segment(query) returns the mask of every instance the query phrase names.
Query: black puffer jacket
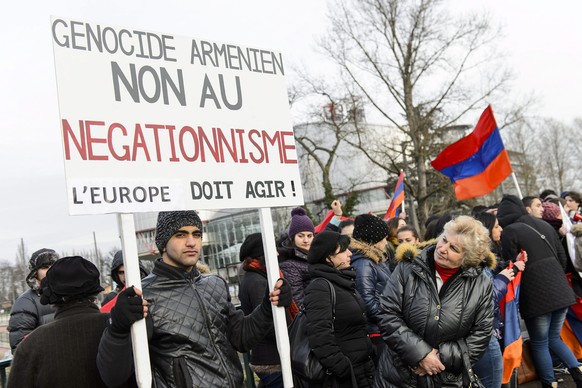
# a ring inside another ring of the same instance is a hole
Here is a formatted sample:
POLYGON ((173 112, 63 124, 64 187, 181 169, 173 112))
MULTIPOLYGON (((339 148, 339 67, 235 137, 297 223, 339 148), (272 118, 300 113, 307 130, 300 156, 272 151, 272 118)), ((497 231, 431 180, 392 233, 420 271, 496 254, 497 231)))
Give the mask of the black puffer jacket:
MULTIPOLYGON (((227 286, 223 279, 214 275, 201 275, 196 269, 188 273, 164 263, 161 259, 156 262, 152 274, 143 280, 143 297, 151 301, 147 320, 152 376, 156 388, 167 387, 241 387, 243 383, 243 374, 237 351, 246 352, 268 332, 273 325, 271 307, 268 298, 249 315, 245 317, 242 311, 235 309, 231 302, 227 286)), ((133 361, 131 353, 131 340, 129 334, 120 337, 106 329, 101 340, 97 361, 101 377, 111 387, 126 381, 133 371, 133 361)))
POLYGON ((371 387, 374 371, 372 344, 367 334, 365 307, 363 301, 355 289, 355 274, 353 270, 345 270, 339 271, 325 264, 315 264, 309 266, 309 273, 312 279, 305 292, 304 304, 307 317, 309 342, 315 354, 323 366, 327 368, 333 373, 332 377, 336 379, 336 387, 352 387, 351 371, 353 368, 358 387, 371 387), (334 287, 336 295, 334 330, 332 333, 332 310, 330 300, 330 289, 328 283, 317 278, 324 278, 330 281, 334 287))
POLYGON ((460 270, 444 284, 439 294, 435 283, 434 251, 437 245, 429 245, 416 258, 401 262, 396 268, 381 298, 380 325, 383 337, 388 346, 381 356, 374 387, 423 387, 432 386, 433 379, 446 381, 453 385, 462 384, 462 358, 458 340, 465 338, 467 343, 471 362, 476 362, 487 348, 492 332, 493 310, 492 288, 490 279, 483 273, 482 262, 473 263, 466 268, 460 270), (435 377, 418 377, 409 369, 416 366, 434 348, 438 350, 440 359, 447 369, 435 377))
POLYGON ((10 318, 7 330, 9 331, 9 340, 12 352, 14 353, 18 344, 22 341, 24 337, 38 327, 52 321, 54 317, 54 308, 49 305, 41 305, 40 298, 36 290, 28 289, 17 299, 12 308, 10 314, 10 318))
POLYGON ((525 319, 538 316, 569 306, 576 303, 575 295, 567 282, 564 271, 566 267, 566 257, 558 236, 552 227, 544 221, 535 218, 529 215, 520 200, 516 196, 505 195, 500 203, 497 216, 500 224, 503 228, 501 238, 503 259, 514 261, 521 249, 525 250, 529 257, 521 281, 519 307, 521 316, 525 319), (545 242, 539 234, 543 235, 548 243, 545 242))

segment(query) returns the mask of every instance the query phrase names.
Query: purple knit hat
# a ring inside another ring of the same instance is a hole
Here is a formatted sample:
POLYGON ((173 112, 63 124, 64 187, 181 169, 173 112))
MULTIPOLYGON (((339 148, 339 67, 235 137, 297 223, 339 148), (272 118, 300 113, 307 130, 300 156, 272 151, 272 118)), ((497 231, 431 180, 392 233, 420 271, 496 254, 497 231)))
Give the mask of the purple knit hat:
POLYGON ((296 207, 291 212, 292 217, 288 232, 289 239, 293 239, 296 234, 300 232, 314 232, 314 224, 307 215, 306 210, 300 207, 296 207))

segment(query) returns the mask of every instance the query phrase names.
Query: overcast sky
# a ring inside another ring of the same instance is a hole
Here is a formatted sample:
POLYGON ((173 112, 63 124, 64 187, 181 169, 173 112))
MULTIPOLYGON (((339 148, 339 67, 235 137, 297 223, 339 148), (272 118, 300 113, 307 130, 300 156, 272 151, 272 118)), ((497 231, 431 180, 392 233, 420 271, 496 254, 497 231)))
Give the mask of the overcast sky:
MULTIPOLYGON (((0 33, 2 59, 0 65, 1 94, 0 98, 1 128, 0 157, 2 168, 0 183, 0 212, 2 219, 0 230, 1 260, 14 260, 21 237, 29 254, 42 247, 51 247, 60 252, 93 249, 93 231, 103 253, 120 244, 115 215, 72 216, 68 215, 50 24, 50 15, 87 21, 263 48, 282 52, 287 65, 300 62, 313 67, 321 66, 322 62, 315 53, 314 38, 323 33, 326 26, 326 3, 322 1, 300 0, 292 2, 262 1, 113 1, 51 0, 53 1, 13 2, 6 7, 0 33)), ((518 95, 533 93, 538 97, 538 114, 569 122, 580 115, 582 87, 582 28, 578 19, 582 11, 582 2, 571 0, 553 3, 544 2, 487 0, 468 2, 459 0, 451 3, 457 9, 487 10, 504 28, 504 35, 499 42, 508 54, 507 61, 517 76, 512 89, 518 95)), ((80 90, 78 97, 82 101, 90 91, 80 90)))

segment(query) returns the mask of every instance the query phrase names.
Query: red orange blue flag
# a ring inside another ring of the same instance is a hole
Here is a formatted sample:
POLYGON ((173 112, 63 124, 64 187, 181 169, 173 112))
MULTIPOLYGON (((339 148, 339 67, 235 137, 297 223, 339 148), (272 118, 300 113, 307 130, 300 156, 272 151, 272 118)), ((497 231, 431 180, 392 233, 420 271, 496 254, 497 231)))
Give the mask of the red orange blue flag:
POLYGON ((495 119, 491 105, 489 105, 484 111, 472 133, 447 147, 443 150, 431 164, 434 168, 450 178, 454 186, 457 199, 462 200, 484 195, 491 192, 506 178, 511 174, 512 168, 495 119))
POLYGON ((404 200, 404 173, 405 172, 401 171, 398 179, 392 199, 383 220, 387 220, 397 216, 397 210, 402 204, 404 200))
MULTIPOLYGON (((522 273, 518 272, 514 278, 507 284, 507 292, 504 297, 500 302, 500 309, 504 323, 503 330, 503 340, 504 344, 503 359, 503 369, 502 384, 509 384, 514 369, 520 366, 522 355, 522 340, 519 317, 518 307, 520 283, 522 273)), ((513 268, 513 263, 510 261, 509 268, 513 268)))

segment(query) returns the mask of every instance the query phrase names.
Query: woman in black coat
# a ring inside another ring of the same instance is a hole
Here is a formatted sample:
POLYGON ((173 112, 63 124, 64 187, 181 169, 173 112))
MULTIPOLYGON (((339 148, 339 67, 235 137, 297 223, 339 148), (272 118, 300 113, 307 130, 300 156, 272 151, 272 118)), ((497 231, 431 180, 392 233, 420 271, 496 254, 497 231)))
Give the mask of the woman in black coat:
POLYGON ((316 235, 312 243, 308 258, 311 281, 305 292, 304 306, 308 324, 308 335, 309 343, 314 353, 321 363, 328 371, 328 375, 323 382, 310 382, 309 387, 372 387, 374 369, 372 344, 367 334, 367 322, 364 302, 355 289, 355 273, 350 266, 351 253, 348 249, 350 238, 335 232, 326 231, 316 235), (327 279, 333 286, 336 294, 335 319, 332 315, 331 296, 329 284, 319 278, 327 279))
POLYGON ((382 335, 388 346, 381 355, 374 387, 464 387, 462 349, 466 343, 470 362, 475 363, 486 350, 492 333, 493 305, 491 280, 483 273, 486 258, 490 257, 490 241, 488 231, 476 220, 467 216, 460 216, 446 224, 437 244, 429 245, 416 257, 409 256, 397 266, 381 298, 381 310, 378 316, 382 335))
POLYGON ((567 258, 557 235, 549 224, 528 214, 520 199, 512 195, 505 195, 499 205, 497 216, 503 229, 501 237, 503 255, 505 259, 513 259, 522 249, 528 253, 528 263, 522 275, 520 288, 519 309, 529 334, 534 364, 542 386, 548 387, 557 386, 557 379, 553 370, 550 350, 565 363, 578 387, 582 387, 582 367, 571 351, 560 338, 560 332, 567 313, 567 307, 576 303, 576 298, 566 279, 565 272, 567 258))

